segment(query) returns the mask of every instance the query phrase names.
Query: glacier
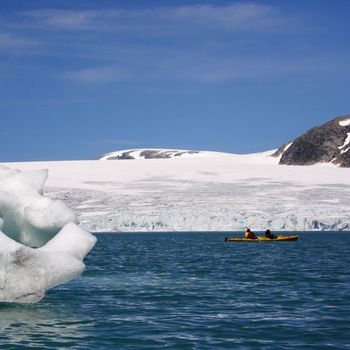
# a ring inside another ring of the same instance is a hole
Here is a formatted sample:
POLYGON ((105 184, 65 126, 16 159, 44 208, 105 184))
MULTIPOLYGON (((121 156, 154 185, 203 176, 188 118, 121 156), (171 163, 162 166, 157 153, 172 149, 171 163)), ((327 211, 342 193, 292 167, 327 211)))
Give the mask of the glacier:
POLYGON ((47 290, 55 286, 68 281, 82 273, 85 268, 83 260, 86 255, 94 246, 96 239, 92 234, 76 225, 76 215, 61 201, 43 196, 43 190, 47 177, 47 170, 39 170, 24 172, 6 167, 0 165, 0 302, 34 303, 43 298, 47 290))
POLYGON ((55 200, 63 200, 77 216, 80 226, 90 231, 100 232, 203 231, 235 231, 244 229, 242 222, 259 232, 269 228, 276 231, 315 230, 350 230, 350 169, 337 167, 331 164, 321 164, 309 166, 294 166, 278 165, 279 159, 271 156, 276 150, 261 153, 244 155, 207 152, 202 151, 198 157, 194 154, 190 157, 176 157, 168 159, 154 159, 71 161, 14 163, 9 165, 29 172, 43 167, 51 169, 46 189, 46 195, 55 200))

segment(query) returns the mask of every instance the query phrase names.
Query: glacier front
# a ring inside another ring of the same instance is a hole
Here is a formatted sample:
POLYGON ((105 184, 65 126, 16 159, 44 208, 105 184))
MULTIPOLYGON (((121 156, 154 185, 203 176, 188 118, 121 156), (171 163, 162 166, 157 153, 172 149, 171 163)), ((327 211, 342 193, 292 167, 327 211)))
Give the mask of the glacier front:
POLYGON ((48 289, 72 279, 84 271, 85 267, 83 260, 86 255, 92 248, 97 239, 87 231, 75 225, 76 218, 72 211, 61 200, 54 200, 43 196, 43 187, 47 177, 47 170, 40 170, 29 172, 23 172, 0 166, 0 302, 12 302, 31 303, 39 301, 45 294, 48 289))
POLYGON ((275 231, 308 230, 350 230, 350 168, 338 168, 331 164, 321 164, 310 166, 286 166, 278 164, 279 159, 271 156, 276 150, 268 152, 244 155, 204 152, 186 157, 176 157, 168 159, 149 159, 76 161, 16 163, 10 165, 25 170, 32 170, 47 167, 50 171, 46 192, 50 198, 63 200, 76 213, 81 226, 91 231, 104 232, 133 231, 227 231, 244 229, 243 222, 256 231, 270 229, 275 231))

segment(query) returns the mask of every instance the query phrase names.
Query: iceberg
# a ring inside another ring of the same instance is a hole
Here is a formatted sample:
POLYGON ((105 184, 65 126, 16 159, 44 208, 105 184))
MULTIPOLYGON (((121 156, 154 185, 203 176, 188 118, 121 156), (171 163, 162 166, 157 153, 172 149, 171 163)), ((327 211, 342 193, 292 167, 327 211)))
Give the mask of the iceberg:
POLYGON ((83 259, 96 243, 96 239, 93 235, 76 224, 76 217, 68 207, 61 201, 48 198, 43 196, 43 188, 48 175, 47 170, 40 170, 29 172, 22 172, 0 166, 0 302, 34 303, 42 299, 48 289, 71 280, 83 272, 85 268, 83 259))
POLYGON ((39 247, 43 245, 56 235, 65 224, 69 222, 76 222, 76 218, 72 211, 60 200, 53 200, 43 196, 43 188, 48 176, 48 170, 40 170, 25 172, 14 170, 1 166, 0 169, 0 218, 1 216, 0 228, 8 236, 21 243, 31 247, 39 247))

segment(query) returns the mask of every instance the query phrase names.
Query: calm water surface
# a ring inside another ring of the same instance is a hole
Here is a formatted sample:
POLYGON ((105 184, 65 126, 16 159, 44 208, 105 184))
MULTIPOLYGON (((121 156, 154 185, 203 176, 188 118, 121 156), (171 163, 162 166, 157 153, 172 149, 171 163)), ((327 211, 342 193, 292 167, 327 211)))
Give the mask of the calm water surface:
POLYGON ((300 233, 301 238, 298 242, 253 243, 224 243, 225 234, 220 233, 118 234, 98 234, 98 243, 86 260, 87 269, 83 276, 67 284, 51 290, 42 301, 34 305, 20 305, 0 304, 0 348, 72 349, 350 349, 350 233, 335 233, 300 233))

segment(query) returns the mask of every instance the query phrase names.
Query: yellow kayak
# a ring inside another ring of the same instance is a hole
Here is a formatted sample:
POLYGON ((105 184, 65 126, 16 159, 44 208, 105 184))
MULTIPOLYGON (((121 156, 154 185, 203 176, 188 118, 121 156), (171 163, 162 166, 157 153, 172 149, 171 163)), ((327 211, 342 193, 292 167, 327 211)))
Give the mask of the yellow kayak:
POLYGON ((277 238, 272 239, 261 236, 258 236, 257 239, 253 239, 240 237, 236 238, 235 237, 229 238, 225 238, 225 241, 230 242, 271 242, 280 241, 278 242, 285 241, 294 241, 298 240, 299 236, 297 235, 283 236, 279 235, 281 236, 277 236, 277 238))

